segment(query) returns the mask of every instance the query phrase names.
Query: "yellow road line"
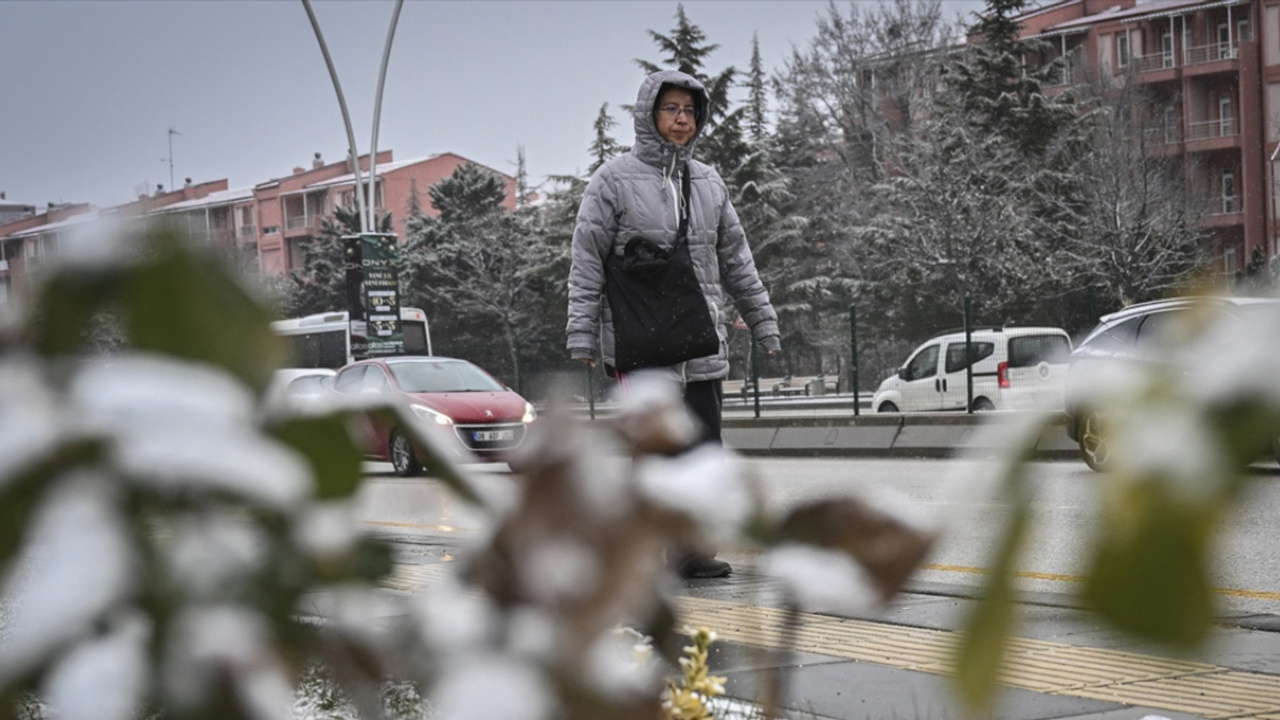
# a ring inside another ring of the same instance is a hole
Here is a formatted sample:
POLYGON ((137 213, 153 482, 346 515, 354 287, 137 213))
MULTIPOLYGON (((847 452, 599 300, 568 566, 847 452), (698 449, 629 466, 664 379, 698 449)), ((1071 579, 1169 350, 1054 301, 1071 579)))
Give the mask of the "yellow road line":
MULTIPOLYGON (((1178 660, 1103 648, 1092 648, 1024 638, 1012 638, 999 680, 1004 685, 1042 693, 1100 700, 1198 715, 1209 718, 1247 718, 1251 720, 1280 720, 1280 676, 1233 670, 1211 664, 1178 660)), ((702 598, 682 597, 675 600, 679 621, 690 627, 708 627, 724 640, 763 647, 809 652, 914 671, 943 675, 951 673, 951 652, 958 635, 951 631, 910 627, 810 613, 789 614, 780 610, 702 598)))
MULTIPOLYGON (((1098 700, 1193 714, 1203 717, 1242 720, 1280 720, 1280 675, 1241 671, 1211 664, 1026 638, 1012 638, 999 681, 1006 686, 1048 694, 1098 700)), ((722 640, 763 647, 807 652, 937 675, 949 675, 952 668, 952 651, 958 638, 957 632, 810 613, 791 613, 782 609, 705 598, 679 597, 674 602, 679 620, 684 626, 712 628, 722 640)), ((449 572, 448 562, 422 565, 397 564, 382 585, 402 591, 417 591, 449 572)))
MULTIPOLYGON (((1212 588, 1215 594, 1226 596, 1280 601, 1280 592, 1226 588, 1212 588)), ((1012 574, 1018 578, 1076 583, 1084 582, 1085 578, 1079 575, 1037 572, 1031 571, 1016 571, 1012 574)), ((984 575, 989 573, 988 569, 980 567, 943 564, 923 564, 920 568, 937 571, 984 575)))
POLYGON ((385 521, 362 520, 359 522, 368 525, 403 528, 409 529, 432 530, 450 532, 455 532, 459 529, 455 526, 441 525, 426 525, 414 523, 385 521))

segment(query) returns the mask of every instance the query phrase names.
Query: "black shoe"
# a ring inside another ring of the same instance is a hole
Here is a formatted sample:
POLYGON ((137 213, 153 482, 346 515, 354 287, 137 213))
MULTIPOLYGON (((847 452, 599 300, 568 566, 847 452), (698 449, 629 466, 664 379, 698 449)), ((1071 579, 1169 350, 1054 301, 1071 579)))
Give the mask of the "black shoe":
POLYGON ((681 562, 678 569, 679 576, 686 579, 699 579, 718 578, 728 576, 732 571, 730 564, 724 561, 717 559, 713 556, 687 556, 681 562))

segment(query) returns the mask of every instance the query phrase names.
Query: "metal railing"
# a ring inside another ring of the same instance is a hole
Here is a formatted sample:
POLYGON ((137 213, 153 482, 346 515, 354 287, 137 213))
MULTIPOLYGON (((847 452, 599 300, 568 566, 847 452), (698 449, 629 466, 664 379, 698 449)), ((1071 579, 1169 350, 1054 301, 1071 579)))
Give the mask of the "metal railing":
POLYGON ((314 227, 314 216, 304 216, 287 217, 285 222, 287 231, 297 229, 314 227))
POLYGON ((1189 66, 1237 58, 1238 48, 1235 43, 1226 42, 1186 48, 1184 54, 1184 63, 1189 66))
POLYGON ((257 232, 256 225, 243 225, 238 227, 237 232, 237 237, 243 238, 256 236, 257 232))
POLYGON ((1136 57, 1131 60, 1131 63, 1134 68, 1135 72, 1141 73, 1173 68, 1177 66, 1175 53, 1170 51, 1136 57))
MULTIPOLYGON (((861 358, 856 307, 850 306, 848 311, 850 364, 831 375, 821 370, 815 374, 762 377, 761 352, 755 342, 750 342, 746 376, 740 379, 726 380, 723 385, 722 408, 761 417, 764 412, 801 413, 820 411, 827 413, 849 413, 855 417, 872 410, 871 402, 877 391, 860 387, 861 358)), ((975 404, 974 367, 977 362, 991 356, 991 348, 983 355, 978 354, 980 345, 995 346, 988 340, 973 340, 970 334, 975 331, 991 331, 993 326, 978 327, 974 324, 971 298, 965 297, 963 326, 934 336, 954 334, 963 329, 964 343, 959 345, 952 342, 940 358, 935 352, 936 375, 921 376, 924 380, 935 376, 942 384, 943 392, 958 392, 961 402, 952 409, 969 413, 984 409, 983 404, 975 404), (965 363, 964 356, 972 359, 965 363)), ((582 409, 594 420, 597 416, 598 396, 604 395, 598 375, 604 375, 603 366, 583 366, 584 380, 581 391, 586 407, 582 409)), ((911 356, 909 343, 900 355, 895 355, 891 374, 900 374, 902 368, 897 363, 911 356)), ((937 391, 921 386, 898 388, 914 397, 920 394, 935 395, 937 391)), ((995 372, 982 373, 983 380, 994 380, 995 372)))
POLYGON ((1188 140, 1192 141, 1237 136, 1239 132, 1238 125, 1234 122, 1234 118, 1223 118, 1215 120, 1194 122, 1188 125, 1188 140))

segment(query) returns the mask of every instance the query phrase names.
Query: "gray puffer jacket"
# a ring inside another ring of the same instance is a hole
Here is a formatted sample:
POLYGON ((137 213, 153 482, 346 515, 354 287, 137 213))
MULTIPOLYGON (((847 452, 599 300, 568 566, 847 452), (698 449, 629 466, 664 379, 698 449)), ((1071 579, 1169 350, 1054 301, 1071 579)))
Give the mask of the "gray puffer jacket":
POLYGON ((614 343, 612 316, 604 289, 603 263, 607 253, 621 254, 627 240, 640 235, 669 247, 677 240, 680 173, 687 165, 690 176, 689 248, 695 271, 721 338, 719 354, 695 359, 674 368, 687 381, 719 379, 727 376, 726 323, 722 308, 722 287, 727 288, 740 315, 766 350, 780 349, 777 317, 759 276, 739 218, 731 204, 725 183, 712 167, 692 159, 692 150, 704 126, 700 118, 691 142, 681 148, 660 136, 652 112, 664 83, 687 89, 693 94, 701 118, 705 118, 709 98, 704 87, 694 77, 675 71, 662 71, 648 76, 640 87, 635 108, 635 142, 630 152, 607 161, 591 178, 580 207, 572 244, 572 265, 569 280, 568 349, 573 359, 594 358, 598 347, 606 364, 613 365, 614 343))

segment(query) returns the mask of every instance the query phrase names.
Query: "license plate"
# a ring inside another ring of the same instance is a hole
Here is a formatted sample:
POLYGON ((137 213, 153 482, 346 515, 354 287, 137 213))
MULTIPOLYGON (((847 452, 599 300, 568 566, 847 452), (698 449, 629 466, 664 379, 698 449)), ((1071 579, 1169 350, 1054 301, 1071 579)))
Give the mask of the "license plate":
POLYGON ((503 430, 485 430, 475 431, 473 435, 475 441, 480 442, 489 442, 510 440, 514 439, 514 431, 509 429, 503 430))

